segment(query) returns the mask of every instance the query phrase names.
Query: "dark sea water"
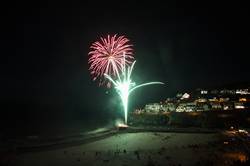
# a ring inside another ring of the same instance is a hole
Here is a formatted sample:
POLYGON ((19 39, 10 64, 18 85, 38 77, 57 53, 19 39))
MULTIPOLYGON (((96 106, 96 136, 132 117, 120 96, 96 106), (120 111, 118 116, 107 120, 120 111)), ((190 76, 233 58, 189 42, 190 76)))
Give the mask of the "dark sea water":
POLYGON ((1 130, 0 135, 1 137, 6 139, 13 138, 13 139, 26 137, 50 137, 63 136, 61 137, 68 136, 77 135, 77 134, 86 132, 98 129, 98 128, 109 127, 113 125, 114 124, 112 120, 99 120, 93 119, 89 118, 91 119, 75 120, 76 119, 68 120, 56 120, 44 121, 40 120, 35 122, 34 121, 28 122, 18 121, 18 122, 1 125, 1 130))

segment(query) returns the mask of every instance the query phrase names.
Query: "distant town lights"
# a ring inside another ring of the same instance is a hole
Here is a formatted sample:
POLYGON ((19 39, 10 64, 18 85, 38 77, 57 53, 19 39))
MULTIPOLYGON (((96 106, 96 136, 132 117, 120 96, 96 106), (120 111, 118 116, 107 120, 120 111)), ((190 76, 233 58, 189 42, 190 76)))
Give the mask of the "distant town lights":
POLYGON ((201 90, 201 94, 208 94, 208 91, 206 90, 201 90))
POLYGON ((248 92, 248 89, 237 89, 236 92, 236 94, 242 94, 243 95, 250 94, 250 92, 248 92))

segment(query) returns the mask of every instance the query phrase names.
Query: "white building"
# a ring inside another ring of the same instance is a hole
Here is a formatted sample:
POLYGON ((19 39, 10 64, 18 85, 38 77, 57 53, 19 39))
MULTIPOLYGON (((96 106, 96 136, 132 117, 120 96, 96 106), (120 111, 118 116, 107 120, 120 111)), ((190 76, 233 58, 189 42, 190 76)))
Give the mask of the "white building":
POLYGON ((210 102, 212 110, 218 110, 222 109, 222 105, 218 102, 210 102))
POLYGON ((250 94, 250 91, 249 93, 248 89, 237 89, 236 92, 236 94, 247 95, 245 94, 250 94))
POLYGON ((176 109, 176 112, 192 112, 196 111, 196 103, 194 102, 189 102, 185 103, 180 103, 176 109))
POLYGON ((149 104, 145 105, 145 112, 150 113, 159 113, 162 107, 162 105, 158 103, 151 103, 153 104, 149 104))
POLYGON ((241 102, 236 102, 234 103, 235 109, 244 109, 245 108, 243 103, 241 102))

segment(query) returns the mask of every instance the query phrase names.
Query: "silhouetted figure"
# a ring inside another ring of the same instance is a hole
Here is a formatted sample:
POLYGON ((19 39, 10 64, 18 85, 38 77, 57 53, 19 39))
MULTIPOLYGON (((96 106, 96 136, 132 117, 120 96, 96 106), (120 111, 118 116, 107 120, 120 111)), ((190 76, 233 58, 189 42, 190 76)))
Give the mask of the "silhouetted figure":
POLYGON ((134 151, 134 153, 137 157, 138 160, 140 160, 140 156, 138 151, 134 151))

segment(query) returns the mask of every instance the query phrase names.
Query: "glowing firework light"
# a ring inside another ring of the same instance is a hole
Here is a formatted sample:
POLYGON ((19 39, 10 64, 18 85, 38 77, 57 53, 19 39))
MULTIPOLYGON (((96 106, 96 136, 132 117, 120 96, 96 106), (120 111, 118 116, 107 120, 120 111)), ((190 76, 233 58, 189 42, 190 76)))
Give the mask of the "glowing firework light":
POLYGON ((131 77, 132 72, 136 61, 133 62, 131 66, 127 66, 126 63, 126 59, 125 61, 126 56, 124 52, 123 59, 122 72, 120 76, 118 72, 118 79, 116 80, 112 79, 112 78, 110 75, 106 74, 103 75, 114 84, 116 90, 120 97, 122 101, 124 111, 125 123, 126 125, 127 123, 128 105, 129 97, 130 93, 134 91, 136 89, 140 87, 141 87, 154 84, 165 84, 161 82, 151 82, 145 83, 138 85, 135 84, 135 82, 132 82, 131 77))
MULTIPOLYGON (((103 79, 104 74, 106 74, 113 78, 115 78, 119 76, 119 72, 121 71, 124 64, 123 59, 124 61, 124 55, 123 53, 125 52, 126 59, 125 61, 125 65, 131 65, 133 58, 134 60, 132 49, 132 45, 128 44, 129 40, 126 37, 122 36, 118 36, 116 35, 112 36, 108 35, 106 39, 101 37, 101 41, 97 41, 92 44, 90 48, 92 49, 89 53, 90 57, 88 62, 90 65, 89 69, 91 72, 92 77, 93 75, 93 80, 99 79, 99 85, 103 85, 105 82, 103 79)), ((107 85, 110 86, 109 82, 107 85)))

